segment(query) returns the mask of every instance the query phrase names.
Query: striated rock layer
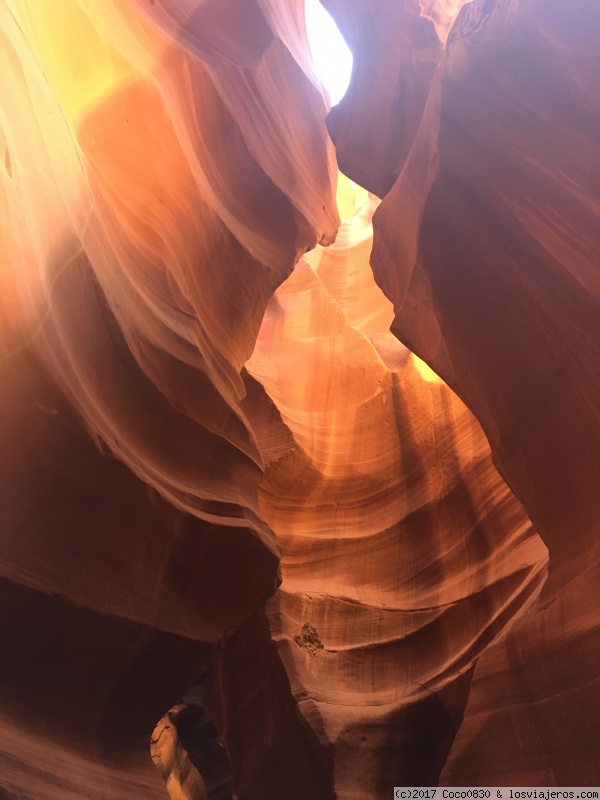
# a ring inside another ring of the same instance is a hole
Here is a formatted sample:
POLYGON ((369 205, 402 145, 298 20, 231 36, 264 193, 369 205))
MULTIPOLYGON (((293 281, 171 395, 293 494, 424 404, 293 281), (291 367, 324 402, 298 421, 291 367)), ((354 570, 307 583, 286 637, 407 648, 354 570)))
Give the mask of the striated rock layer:
POLYGON ((281 542, 283 585, 268 605, 271 629, 300 709, 332 754, 337 797, 352 797, 360 784, 362 797, 381 797, 389 785, 435 783, 467 696, 469 670, 485 646, 531 601, 545 578, 545 552, 518 502, 493 468, 487 443, 475 419, 449 389, 403 348, 384 337, 392 309, 375 290, 362 241, 354 247, 345 242, 322 251, 315 270, 301 262, 269 304, 249 368, 276 403, 296 442, 293 450, 268 467, 260 492, 261 509, 281 542), (343 278, 338 267, 340 256, 344 262, 343 278))
POLYGON ((441 84, 441 111, 436 174, 424 208, 416 261, 410 264, 396 248, 395 217, 408 201, 400 180, 385 199, 377 223, 373 263, 377 278, 393 300, 398 313, 391 328, 452 386, 478 417, 492 446, 495 464, 525 507, 549 549, 550 576, 534 612, 521 619, 505 640, 488 649, 477 666, 466 717, 442 777, 445 782, 527 785, 597 784, 600 752, 592 731, 598 724, 600 711, 597 660, 600 649, 598 532, 600 472, 599 439, 600 324, 597 259, 600 244, 597 131, 600 114, 596 86, 600 72, 596 51, 600 14, 594 3, 499 2, 466 6, 452 33, 441 84), (398 268, 412 274, 405 298, 394 275, 398 268))
POLYGON ((598 526, 600 515, 600 383, 598 105, 600 11, 592 0, 387 0, 327 3, 356 58, 348 95, 331 111, 310 59, 301 0, 150 0, 0 0, 0 225, 2 261, 0 399, 0 796, 10 798, 226 798, 248 800, 388 797, 393 785, 565 785, 598 784, 598 526))

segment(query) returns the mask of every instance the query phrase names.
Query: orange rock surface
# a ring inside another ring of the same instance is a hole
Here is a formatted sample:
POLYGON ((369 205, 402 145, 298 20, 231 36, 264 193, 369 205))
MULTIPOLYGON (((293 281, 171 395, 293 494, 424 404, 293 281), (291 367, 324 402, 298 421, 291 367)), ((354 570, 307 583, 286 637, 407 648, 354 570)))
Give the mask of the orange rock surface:
POLYGON ((301 0, 0 0, 0 611, 0 797, 31 800, 172 798, 176 800, 379 800, 400 785, 569 786, 599 783, 600 658, 600 308, 599 9, 593 0, 393 0, 325 2, 354 54, 349 92, 333 110, 311 62, 301 0))

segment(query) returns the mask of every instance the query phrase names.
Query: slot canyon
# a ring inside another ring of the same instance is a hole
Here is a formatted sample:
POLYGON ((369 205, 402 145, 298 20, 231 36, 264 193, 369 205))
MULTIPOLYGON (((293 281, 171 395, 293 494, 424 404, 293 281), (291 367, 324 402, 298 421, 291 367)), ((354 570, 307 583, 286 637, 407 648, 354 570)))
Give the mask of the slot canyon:
POLYGON ((600 6, 598 0, 322 0, 353 55, 348 90, 335 105, 311 54, 302 0, 0 0, 0 800, 386 800, 397 786, 596 786, 600 785, 600 6))

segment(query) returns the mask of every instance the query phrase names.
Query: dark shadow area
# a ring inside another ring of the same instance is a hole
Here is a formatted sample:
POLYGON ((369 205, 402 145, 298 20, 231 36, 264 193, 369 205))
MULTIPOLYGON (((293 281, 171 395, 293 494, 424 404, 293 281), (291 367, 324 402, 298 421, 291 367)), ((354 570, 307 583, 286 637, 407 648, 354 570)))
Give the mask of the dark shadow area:
POLYGON ((240 800, 331 800, 335 797, 332 759, 300 712, 275 644, 272 640, 264 611, 259 611, 235 632, 222 648, 213 651, 209 662, 212 679, 205 703, 214 720, 231 760, 234 778, 233 789, 240 800))

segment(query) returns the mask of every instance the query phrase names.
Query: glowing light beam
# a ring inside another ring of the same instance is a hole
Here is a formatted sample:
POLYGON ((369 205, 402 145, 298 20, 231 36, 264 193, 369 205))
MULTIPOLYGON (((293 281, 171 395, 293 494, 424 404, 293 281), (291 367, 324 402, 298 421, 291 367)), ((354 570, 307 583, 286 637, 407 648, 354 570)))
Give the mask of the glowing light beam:
POLYGON ((305 16, 308 41, 315 69, 330 98, 331 106, 338 104, 346 92, 350 82, 353 60, 352 54, 347 44, 329 13, 324 9, 319 0, 305 0, 305 16))

